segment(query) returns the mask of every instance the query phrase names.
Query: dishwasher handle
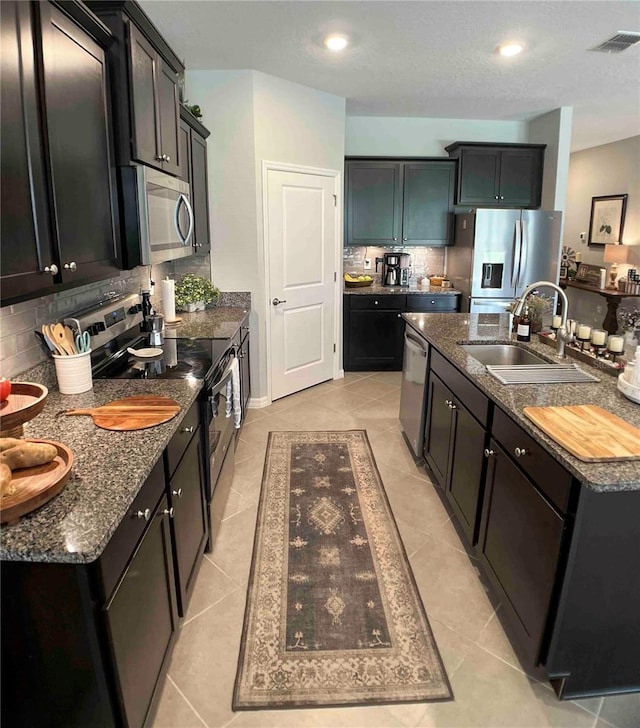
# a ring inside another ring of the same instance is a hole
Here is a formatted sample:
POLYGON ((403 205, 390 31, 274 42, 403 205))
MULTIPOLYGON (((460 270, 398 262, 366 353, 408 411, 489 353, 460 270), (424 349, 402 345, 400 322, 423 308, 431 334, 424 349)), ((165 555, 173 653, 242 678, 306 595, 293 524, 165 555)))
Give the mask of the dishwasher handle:
POLYGON ((414 353, 425 358, 427 357, 428 349, 425 349, 421 342, 405 333, 404 338, 405 346, 414 353))

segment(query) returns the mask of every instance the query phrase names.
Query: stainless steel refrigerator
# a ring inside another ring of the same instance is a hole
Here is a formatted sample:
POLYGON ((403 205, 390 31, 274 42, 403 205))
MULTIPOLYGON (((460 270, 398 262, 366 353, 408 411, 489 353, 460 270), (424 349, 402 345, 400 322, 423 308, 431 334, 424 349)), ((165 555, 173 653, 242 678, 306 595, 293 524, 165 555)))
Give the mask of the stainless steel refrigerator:
POLYGON ((447 274, 453 286, 461 291, 461 312, 504 312, 513 299, 520 296, 526 286, 540 279, 558 283, 561 251, 560 233, 562 213, 557 211, 496 209, 478 209, 472 212, 456 213, 455 218, 455 244, 447 250, 447 274))

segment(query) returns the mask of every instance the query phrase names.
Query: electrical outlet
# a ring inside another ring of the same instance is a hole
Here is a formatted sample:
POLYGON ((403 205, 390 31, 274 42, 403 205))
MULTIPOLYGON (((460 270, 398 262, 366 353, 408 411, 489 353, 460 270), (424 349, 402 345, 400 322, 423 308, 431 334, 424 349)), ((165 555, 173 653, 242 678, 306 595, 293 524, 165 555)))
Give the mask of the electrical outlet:
POLYGON ((586 239, 586 232, 581 232, 579 237, 581 241, 585 241, 586 239))
POLYGON ((365 258, 364 261, 364 270, 371 270, 371 260, 367 258, 365 258))

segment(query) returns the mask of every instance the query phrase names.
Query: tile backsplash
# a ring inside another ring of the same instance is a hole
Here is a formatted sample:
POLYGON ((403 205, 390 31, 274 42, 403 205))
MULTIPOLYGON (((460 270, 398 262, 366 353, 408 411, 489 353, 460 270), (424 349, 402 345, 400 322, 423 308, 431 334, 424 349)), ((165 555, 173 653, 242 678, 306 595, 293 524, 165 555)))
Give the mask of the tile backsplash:
POLYGON ((210 255, 201 255, 152 266, 141 266, 129 271, 124 271, 113 278, 3 307, 0 311, 0 375, 9 378, 47 359, 49 355, 33 332, 43 324, 61 320, 84 308, 89 307, 113 292, 118 294, 135 293, 147 287, 150 273, 156 285, 152 302, 156 305, 160 297, 160 280, 167 275, 178 278, 189 271, 210 279, 211 270, 210 255))
MULTIPOLYGON (((444 248, 424 247, 413 247, 409 248, 395 247, 384 248, 371 246, 367 247, 344 247, 343 252, 343 272, 367 273, 375 277, 375 259, 387 252, 406 252, 411 256, 412 276, 410 282, 413 286, 422 277, 430 275, 442 274, 445 269, 446 254, 444 248), (364 271, 364 261, 366 257, 371 261, 371 271, 364 271)), ((381 277, 381 266, 376 276, 381 277)))

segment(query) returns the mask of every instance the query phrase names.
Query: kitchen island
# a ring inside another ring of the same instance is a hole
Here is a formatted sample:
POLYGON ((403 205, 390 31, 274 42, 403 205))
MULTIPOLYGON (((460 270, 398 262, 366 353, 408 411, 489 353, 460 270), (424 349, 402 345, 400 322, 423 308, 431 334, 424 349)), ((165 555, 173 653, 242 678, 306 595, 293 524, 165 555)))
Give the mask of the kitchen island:
MULTIPOLYGON (((637 579, 640 544, 640 461, 586 462, 579 460, 533 425, 523 414, 524 406, 595 404, 640 427, 640 408, 617 392, 615 377, 582 364, 599 378, 600 382, 572 384, 503 385, 460 345, 516 343, 507 314, 464 314, 450 315, 407 313, 403 316, 413 335, 418 334, 428 345, 424 455, 444 498, 452 509, 461 535, 477 558, 481 572, 498 602, 504 625, 526 666, 542 665, 560 698, 575 698, 640 690, 638 614, 640 610, 640 586, 637 579)), ((544 344, 533 342, 522 346, 553 363, 554 351, 544 344)))

